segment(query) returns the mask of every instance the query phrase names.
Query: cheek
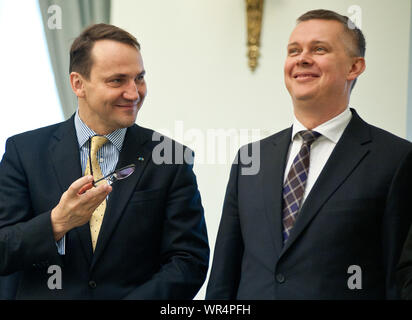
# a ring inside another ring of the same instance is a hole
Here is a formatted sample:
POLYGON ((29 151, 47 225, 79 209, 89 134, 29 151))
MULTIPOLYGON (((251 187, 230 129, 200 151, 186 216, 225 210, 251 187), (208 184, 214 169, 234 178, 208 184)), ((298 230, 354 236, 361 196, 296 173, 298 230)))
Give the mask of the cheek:
POLYGON ((106 90, 106 92, 104 92, 102 96, 102 100, 104 100, 106 104, 116 104, 123 100, 123 91, 121 90, 115 90, 111 89, 113 90, 106 90))
POLYGON ((336 63, 338 64, 330 65, 323 70, 325 70, 324 73, 328 78, 330 82, 334 82, 336 83, 341 82, 345 82, 346 76, 346 71, 343 65, 336 63))
POLYGON ((292 83, 291 75, 294 64, 287 60, 284 66, 284 82, 287 89, 290 90, 292 83))
POLYGON ((138 92, 141 99, 142 100, 144 100, 145 96, 146 98, 147 92, 147 88, 146 84, 142 86, 138 89, 138 92))
POLYGON ((286 78, 289 74, 290 75, 292 69, 294 64, 292 60, 287 59, 284 65, 284 75, 286 78))

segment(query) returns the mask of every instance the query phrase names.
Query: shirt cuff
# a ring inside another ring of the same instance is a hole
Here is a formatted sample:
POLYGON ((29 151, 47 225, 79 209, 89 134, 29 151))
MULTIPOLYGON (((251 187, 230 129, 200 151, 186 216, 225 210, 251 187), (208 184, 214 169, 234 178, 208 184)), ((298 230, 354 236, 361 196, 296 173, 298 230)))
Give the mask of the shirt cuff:
POLYGON ((60 240, 56 242, 57 250, 58 248, 58 253, 61 255, 65 255, 65 234, 60 240))

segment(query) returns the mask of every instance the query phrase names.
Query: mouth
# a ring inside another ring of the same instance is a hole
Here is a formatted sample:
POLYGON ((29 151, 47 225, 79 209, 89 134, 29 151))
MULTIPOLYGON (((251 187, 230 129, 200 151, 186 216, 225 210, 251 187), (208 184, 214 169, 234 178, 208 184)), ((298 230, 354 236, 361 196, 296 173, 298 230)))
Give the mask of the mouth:
POLYGON ((133 103, 131 104, 117 104, 115 105, 116 107, 125 108, 127 109, 128 107, 128 109, 137 108, 138 104, 137 103, 133 103))
POLYGON ((293 78, 296 79, 309 79, 317 78, 321 77, 317 74, 313 73, 297 73, 293 75, 293 78))

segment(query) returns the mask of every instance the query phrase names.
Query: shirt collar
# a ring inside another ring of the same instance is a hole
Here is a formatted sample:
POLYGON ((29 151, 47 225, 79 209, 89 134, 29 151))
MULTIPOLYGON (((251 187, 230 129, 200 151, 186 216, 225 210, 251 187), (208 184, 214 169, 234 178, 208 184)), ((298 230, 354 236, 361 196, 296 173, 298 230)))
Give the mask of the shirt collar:
MULTIPOLYGON (((349 123, 352 117, 352 114, 348 107, 343 112, 328 121, 323 123, 312 130, 318 132, 322 135, 319 139, 324 137, 336 144, 339 140, 343 133, 346 127, 349 123)), ((292 142, 297 136, 297 132, 304 130, 309 130, 305 126, 301 124, 294 115, 294 119, 292 133, 292 142)))
MULTIPOLYGON (((79 145, 79 148, 82 148, 84 144, 88 141, 89 137, 96 135, 96 133, 91 129, 81 120, 77 108, 74 121, 76 133, 79 145)), ((104 136, 116 147, 119 152, 121 151, 125 136, 127 128, 122 128, 116 130, 109 134, 104 136)))

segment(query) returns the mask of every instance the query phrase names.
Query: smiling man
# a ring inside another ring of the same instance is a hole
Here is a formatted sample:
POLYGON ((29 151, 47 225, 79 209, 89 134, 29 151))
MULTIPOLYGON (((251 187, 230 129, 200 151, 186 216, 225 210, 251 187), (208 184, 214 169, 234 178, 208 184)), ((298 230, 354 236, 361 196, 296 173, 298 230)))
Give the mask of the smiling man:
POLYGON ((158 140, 152 139, 154 132, 134 124, 147 92, 144 67, 138 41, 126 31, 111 25, 97 24, 86 29, 73 42, 70 53, 70 80, 73 91, 78 98, 78 111, 65 122, 18 135, 8 139, 4 156, 0 165, 0 275, 14 274, 18 278, 17 299, 192 299, 204 282, 208 268, 209 248, 201 200, 191 163, 155 164, 151 157, 158 140), (93 182, 105 177, 114 184, 100 183, 93 187, 93 182))
POLYGON ((365 69, 365 40, 361 30, 353 27, 347 17, 328 10, 313 10, 302 15, 290 36, 284 68, 285 83, 292 99, 294 116, 293 126, 260 141, 260 172, 255 175, 242 175, 242 169, 247 166, 240 163, 232 166, 216 243, 212 268, 206 295, 206 299, 398 299, 399 294, 395 284, 395 269, 412 217, 409 211, 408 199, 411 195, 412 161, 412 144, 385 131, 365 123, 349 105, 350 95, 356 80, 365 69))

